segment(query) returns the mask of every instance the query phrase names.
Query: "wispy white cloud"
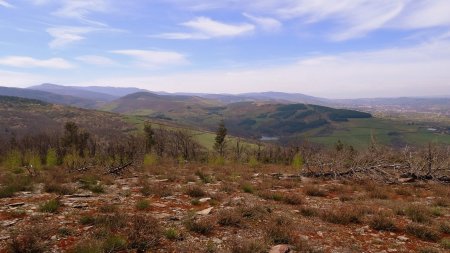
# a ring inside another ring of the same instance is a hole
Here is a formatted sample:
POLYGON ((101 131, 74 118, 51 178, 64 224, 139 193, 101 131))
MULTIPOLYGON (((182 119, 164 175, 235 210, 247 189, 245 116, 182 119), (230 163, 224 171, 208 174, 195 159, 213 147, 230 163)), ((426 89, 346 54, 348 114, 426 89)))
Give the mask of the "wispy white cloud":
POLYGON ((255 26, 251 24, 247 23, 235 24, 230 24, 217 21, 207 17, 198 17, 194 19, 180 24, 185 27, 189 28, 193 30, 192 32, 172 33, 166 33, 154 35, 150 37, 155 37, 169 39, 207 39, 227 37, 233 37, 240 36, 251 33, 255 30, 255 26))
POLYGON ((220 9, 250 13, 256 17, 262 17, 269 16, 275 18, 281 22, 291 21, 306 25, 322 22, 327 22, 327 26, 331 27, 328 37, 334 40, 345 40, 362 37, 374 31, 382 29, 393 29, 410 30, 440 27, 450 27, 450 1, 446 0, 344 0, 340 1, 320 0, 261 0, 255 1, 237 2, 233 0, 217 0, 212 2, 203 0, 160 0, 171 3, 182 8, 190 8, 194 11, 203 11, 207 9, 220 9))
POLYGON ((128 49, 126 50, 118 50, 110 51, 113 53, 130 57, 134 59, 134 63, 139 66, 146 67, 159 67, 169 65, 177 65, 184 64, 188 63, 186 56, 180 53, 171 51, 146 50, 145 50, 128 49))
POLYGON ((98 12, 106 12, 110 10, 112 2, 111 0, 31 0, 35 5, 39 5, 54 4, 58 6, 56 10, 52 12, 53 15, 64 18, 72 19, 76 19, 85 23, 89 23, 90 25, 107 26, 107 25, 101 22, 96 21, 89 18, 90 14, 98 12))
POLYGON ((118 63, 111 59, 107 57, 95 55, 85 55, 77 57, 75 59, 84 63, 92 65, 105 66, 113 66, 118 64, 118 63))
POLYGON ((14 6, 6 1, 7 0, 0 0, 0 6, 8 8, 14 8, 14 6))
POLYGON ((279 20, 272 18, 269 17, 255 16, 247 13, 243 13, 243 15, 254 23, 263 30, 268 31, 278 31, 282 26, 282 24, 279 20))
POLYGON ((73 18, 81 20, 86 22, 104 26, 107 26, 100 22, 95 21, 88 19, 88 15, 93 12, 103 12, 107 11, 109 6, 109 2, 105 0, 75 0, 77 1, 69 0, 64 0, 61 8, 54 13, 55 15, 67 18, 73 18))
POLYGON ((55 27, 49 28, 46 30, 53 38, 53 39, 49 44, 50 48, 61 48, 66 46, 69 44, 80 41, 85 39, 85 35, 92 32, 96 31, 100 30, 99 29, 91 27, 68 27, 65 26, 61 27, 55 27))
POLYGON ((11 66, 9 67, 28 68, 40 68, 61 69, 69 69, 75 67, 71 63, 61 58, 39 59, 34 58, 25 56, 8 56, 6 57, 0 58, 0 65, 11 66))
POLYGON ((313 56, 301 59, 296 62, 279 66, 270 66, 257 68, 227 69, 212 71, 200 71, 184 73, 172 73, 167 75, 137 76, 116 76, 94 80, 88 80, 90 84, 97 84, 106 83, 119 86, 123 84, 132 85, 153 90, 232 93, 271 90, 290 92, 300 92, 320 96, 347 98, 351 97, 372 96, 407 96, 447 94, 450 77, 450 42, 442 41, 437 41, 406 48, 394 48, 371 51, 360 51, 338 54, 313 56))

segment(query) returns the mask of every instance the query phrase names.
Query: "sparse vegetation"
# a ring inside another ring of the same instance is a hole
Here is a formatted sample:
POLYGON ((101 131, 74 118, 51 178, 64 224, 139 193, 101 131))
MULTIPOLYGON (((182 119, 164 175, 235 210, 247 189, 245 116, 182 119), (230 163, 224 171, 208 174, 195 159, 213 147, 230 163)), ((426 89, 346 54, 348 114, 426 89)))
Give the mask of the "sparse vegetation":
POLYGON ((406 228, 407 233, 408 233, 418 238, 426 241, 430 241, 435 242, 439 240, 439 234, 434 230, 423 225, 413 224, 409 224, 406 228))

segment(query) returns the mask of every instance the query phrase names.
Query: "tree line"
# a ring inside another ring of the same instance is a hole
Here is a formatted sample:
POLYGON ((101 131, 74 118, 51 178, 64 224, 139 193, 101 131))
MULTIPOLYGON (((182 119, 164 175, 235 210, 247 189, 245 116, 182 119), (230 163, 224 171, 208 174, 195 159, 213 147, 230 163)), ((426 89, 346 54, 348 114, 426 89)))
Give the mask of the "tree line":
POLYGON ((222 120, 218 126, 214 141, 213 150, 208 150, 199 143, 195 137, 195 133, 185 130, 174 129, 159 127, 155 128, 150 123, 146 123, 142 132, 137 134, 122 136, 112 139, 105 140, 92 135, 72 122, 66 122, 62 134, 42 134, 1 140, 0 151, 0 163, 2 167, 18 173, 24 170, 34 173, 45 167, 62 167, 72 171, 84 171, 97 167, 104 168, 106 173, 119 173, 129 167, 140 167, 168 161, 180 164, 191 162, 209 163, 213 165, 223 165, 227 163, 239 163, 254 167, 266 164, 289 165, 310 176, 343 177, 347 176, 370 175, 386 181, 404 175, 412 177, 429 179, 450 177, 450 146, 431 144, 424 147, 407 147, 403 149, 396 149, 378 145, 373 141, 367 149, 358 150, 339 141, 332 148, 322 146, 303 140, 296 141, 286 146, 258 142, 252 143, 245 142, 238 138, 228 136, 225 124, 222 120))

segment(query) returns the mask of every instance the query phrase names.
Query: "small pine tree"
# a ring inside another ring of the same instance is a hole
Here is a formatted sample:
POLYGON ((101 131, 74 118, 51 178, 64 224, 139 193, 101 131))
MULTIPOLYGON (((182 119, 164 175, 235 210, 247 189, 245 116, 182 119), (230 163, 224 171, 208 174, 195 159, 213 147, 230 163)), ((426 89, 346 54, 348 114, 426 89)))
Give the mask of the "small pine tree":
POLYGON ((49 148, 51 149, 48 149, 46 157, 46 165, 49 167, 55 167, 57 164, 57 154, 55 149, 53 148, 49 148))
POLYGON ((335 146, 336 151, 340 152, 341 151, 344 149, 344 144, 340 141, 342 140, 338 140, 335 146))
POLYGON ((155 143, 155 141, 154 137, 155 133, 153 129, 152 128, 151 124, 147 123, 146 123, 144 127, 145 137, 146 152, 149 153, 151 152, 152 148, 155 143))
POLYGON ((297 153, 293 158, 292 162, 292 166, 297 170, 301 171, 302 168, 304 164, 303 158, 300 153, 297 153))
POLYGON ((226 144, 227 128, 226 129, 223 119, 219 124, 219 126, 216 132, 215 142, 214 147, 214 149, 218 152, 219 156, 224 157, 225 153, 226 144))

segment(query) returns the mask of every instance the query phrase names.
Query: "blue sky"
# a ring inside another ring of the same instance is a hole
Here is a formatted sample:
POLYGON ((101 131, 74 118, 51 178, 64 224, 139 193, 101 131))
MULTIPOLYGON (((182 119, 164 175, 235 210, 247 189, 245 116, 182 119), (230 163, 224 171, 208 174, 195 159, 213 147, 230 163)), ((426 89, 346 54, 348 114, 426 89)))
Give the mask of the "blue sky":
POLYGON ((137 0, 133 1, 101 0, 0 0, 0 85, 22 87, 48 82, 69 85, 89 85, 132 86, 160 91, 235 93, 261 91, 298 92, 318 96, 339 98, 392 96, 431 96, 450 95, 450 0, 258 0, 248 1, 226 0, 137 0))

